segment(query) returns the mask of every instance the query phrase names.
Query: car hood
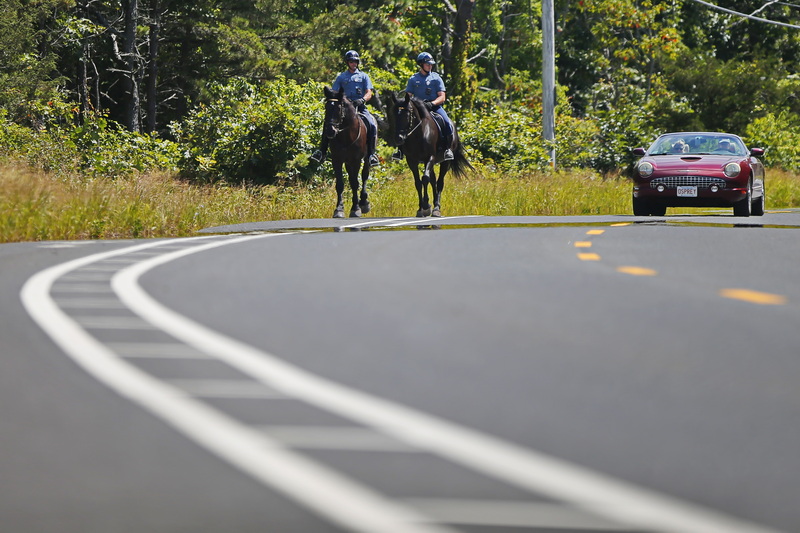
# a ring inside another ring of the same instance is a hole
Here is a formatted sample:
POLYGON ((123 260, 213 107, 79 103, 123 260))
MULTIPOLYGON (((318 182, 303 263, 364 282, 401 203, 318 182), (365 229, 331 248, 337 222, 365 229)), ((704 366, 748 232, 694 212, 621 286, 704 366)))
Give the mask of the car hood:
POLYGON ((654 167, 662 171, 671 171, 713 169, 719 169, 725 165, 728 161, 740 161, 744 159, 742 156, 730 155, 712 155, 690 154, 684 154, 682 155, 649 156, 642 159, 652 163, 654 167))

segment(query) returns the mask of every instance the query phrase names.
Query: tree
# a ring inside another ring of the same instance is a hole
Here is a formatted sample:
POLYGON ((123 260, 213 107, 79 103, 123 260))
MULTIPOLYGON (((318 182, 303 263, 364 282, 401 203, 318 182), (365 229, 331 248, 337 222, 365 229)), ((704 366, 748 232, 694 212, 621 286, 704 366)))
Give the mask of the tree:
POLYGON ((59 99, 58 85, 62 77, 58 74, 54 74, 58 50, 51 45, 51 34, 54 30, 51 17, 56 12, 66 3, 62 0, 43 0, 33 3, 20 0, 4 0, 0 5, 0 107, 10 113, 11 118, 20 121, 33 122, 35 126, 41 127, 40 104, 59 99))

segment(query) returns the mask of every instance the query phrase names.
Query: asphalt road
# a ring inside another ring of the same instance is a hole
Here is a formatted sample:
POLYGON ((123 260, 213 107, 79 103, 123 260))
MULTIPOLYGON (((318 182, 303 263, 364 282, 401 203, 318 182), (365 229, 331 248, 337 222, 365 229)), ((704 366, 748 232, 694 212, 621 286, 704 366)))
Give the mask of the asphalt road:
POLYGON ((795 279, 800 212, 792 210, 747 218, 721 216, 387 219, 283 221, 207 229, 202 237, 176 240, 0 244, 0 530, 11 533, 218 532, 617 532, 800 532, 800 284, 795 279))

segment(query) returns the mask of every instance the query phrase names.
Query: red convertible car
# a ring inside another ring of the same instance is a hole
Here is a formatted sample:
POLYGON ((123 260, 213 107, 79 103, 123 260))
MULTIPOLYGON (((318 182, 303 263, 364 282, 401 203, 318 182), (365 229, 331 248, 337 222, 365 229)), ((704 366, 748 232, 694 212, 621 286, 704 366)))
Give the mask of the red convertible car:
POLYGON ((641 158, 635 164, 633 180, 633 213, 638 216, 664 216, 667 207, 733 207, 733 216, 763 215, 765 202, 764 167, 758 157, 763 156, 764 150, 760 148, 748 149, 740 137, 731 134, 707 132, 683 132, 664 134, 657 138, 647 150, 640 148, 633 149, 633 154, 641 158))

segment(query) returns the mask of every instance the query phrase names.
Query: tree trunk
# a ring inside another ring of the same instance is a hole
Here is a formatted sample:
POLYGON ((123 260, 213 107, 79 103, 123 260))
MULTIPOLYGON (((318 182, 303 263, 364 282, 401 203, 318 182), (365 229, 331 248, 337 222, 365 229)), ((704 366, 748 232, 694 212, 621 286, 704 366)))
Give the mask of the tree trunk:
POLYGON ((151 0, 151 18, 149 29, 148 41, 149 45, 147 70, 146 93, 146 123, 145 132, 152 133, 156 131, 157 123, 157 102, 158 66, 159 43, 161 26, 162 5, 161 0, 151 0))
POLYGON ((476 0, 460 0, 457 8, 452 41, 452 53, 448 75, 449 90, 464 108, 470 109, 474 101, 474 97, 477 86, 476 76, 467 63, 469 49, 470 45, 473 14, 476 0))
POLYGON ((123 36, 122 57, 126 66, 123 78, 125 90, 125 111, 124 115, 125 127, 134 132, 140 132, 140 106, 139 89, 137 80, 139 59, 136 43, 136 31, 138 19, 138 0, 122 0, 123 13, 125 26, 123 36))

